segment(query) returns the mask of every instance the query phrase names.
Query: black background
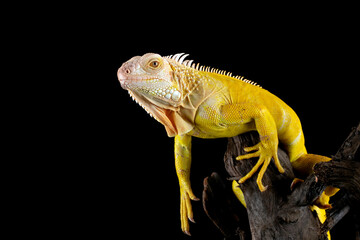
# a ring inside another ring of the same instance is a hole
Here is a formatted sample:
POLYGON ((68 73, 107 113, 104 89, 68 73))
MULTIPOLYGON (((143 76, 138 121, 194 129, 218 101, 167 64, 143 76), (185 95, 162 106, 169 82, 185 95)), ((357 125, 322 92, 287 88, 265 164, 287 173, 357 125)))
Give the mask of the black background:
MULTIPOLYGON (((47 86, 47 97, 57 99, 50 107, 46 105, 49 115, 41 121, 46 126, 41 157, 47 161, 41 164, 38 187, 44 198, 34 197, 41 211, 31 210, 38 214, 42 220, 31 232, 48 237, 93 237, 97 239, 117 239, 128 235, 132 238, 181 239, 222 239, 221 235, 203 212, 201 202, 193 202, 194 218, 197 223, 190 226, 191 238, 181 232, 179 210, 179 190, 173 159, 173 138, 168 138, 162 125, 149 117, 145 111, 132 100, 117 80, 116 73, 121 64, 134 56, 151 52, 168 55, 184 52, 190 54, 189 58, 204 65, 226 70, 256 82, 282 99, 296 111, 302 122, 308 152, 330 156, 335 153, 352 128, 359 123, 358 100, 358 36, 355 30, 351 6, 257 6, 250 8, 225 4, 194 8, 189 4, 180 8, 175 6, 162 9, 159 1, 148 6, 140 3, 116 6, 66 6, 64 11, 53 16, 51 11, 39 22, 44 23, 48 19, 56 20, 44 29, 46 37, 41 39, 40 44, 46 47, 45 57, 50 55, 58 60, 50 63, 51 80, 57 87, 47 86)), ((193 138, 192 187, 196 196, 201 198, 203 178, 216 171, 226 176, 222 161, 227 139, 202 140, 193 138)), ((351 234, 351 220, 347 218, 334 229, 333 239, 338 239, 345 234, 351 234)))

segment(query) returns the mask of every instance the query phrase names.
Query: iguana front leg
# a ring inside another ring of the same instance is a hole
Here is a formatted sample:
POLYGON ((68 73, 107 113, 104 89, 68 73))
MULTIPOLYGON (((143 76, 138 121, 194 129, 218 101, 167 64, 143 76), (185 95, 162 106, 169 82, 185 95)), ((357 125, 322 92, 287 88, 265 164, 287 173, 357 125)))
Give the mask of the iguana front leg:
POLYGON ((278 145, 278 141, 277 130, 275 122, 269 111, 262 106, 250 104, 229 104, 222 106, 221 111, 223 118, 224 124, 246 124, 254 121, 256 130, 257 130, 260 136, 260 142, 254 146, 245 148, 243 149, 248 152, 255 151, 251 153, 239 156, 235 159, 239 160, 248 159, 255 157, 259 157, 259 160, 250 172, 239 180, 239 183, 243 183, 248 179, 261 167, 260 171, 257 178, 257 183, 261 192, 267 189, 262 183, 263 176, 272 158, 273 158, 276 165, 280 173, 284 172, 277 155, 278 145))
POLYGON ((175 138, 175 165, 180 187, 180 205, 181 227, 183 232, 190 235, 189 228, 189 224, 188 219, 194 223, 192 208, 190 199, 193 200, 199 200, 193 193, 191 188, 190 179, 191 155, 191 136, 187 135, 176 135, 175 138))

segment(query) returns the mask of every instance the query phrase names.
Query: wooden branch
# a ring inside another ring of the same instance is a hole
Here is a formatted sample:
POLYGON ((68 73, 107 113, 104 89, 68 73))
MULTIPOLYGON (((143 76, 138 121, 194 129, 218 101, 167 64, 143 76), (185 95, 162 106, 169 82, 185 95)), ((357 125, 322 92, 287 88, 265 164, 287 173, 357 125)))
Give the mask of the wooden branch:
POLYGON ((321 182, 328 186, 332 186, 337 187, 348 193, 347 199, 348 203, 354 207, 358 207, 360 202, 360 162, 354 161, 341 161, 333 160, 333 161, 321 163, 317 164, 314 168, 315 173, 321 182))
MULTIPOLYGON (((264 192, 260 192, 256 180, 257 174, 240 186, 245 196, 247 207, 246 209, 251 232, 251 239, 327 239, 327 235, 321 232, 321 225, 317 217, 308 207, 320 194, 323 190, 325 186, 317 183, 317 179, 313 176, 306 179, 304 183, 299 184, 292 192, 290 188, 292 182, 295 177, 289 160, 287 154, 279 148, 278 154, 281 164, 285 170, 285 174, 280 174, 273 163, 270 164, 263 178, 264 185, 268 185, 268 189, 264 192)), ((256 163, 257 159, 242 161, 235 160, 236 157, 245 153, 243 147, 255 145, 259 140, 257 133, 252 132, 235 137, 229 139, 228 148, 225 154, 224 161, 226 169, 230 175, 230 179, 239 179, 252 169, 256 163)), ((223 232, 225 231, 220 219, 212 209, 216 207, 205 204, 207 212, 212 212, 210 217, 223 232)), ((229 194, 212 194, 210 199, 205 197, 209 193, 205 190, 204 195, 205 202, 210 200, 216 203, 216 196, 222 199, 224 195, 228 198, 229 194)), ((247 233, 246 229, 241 226, 234 224, 237 228, 233 227, 229 232, 236 232, 240 228, 242 232, 247 233)), ((238 201, 233 204, 240 205, 238 201)))
MULTIPOLYGON (((324 187, 318 186, 317 194, 308 194, 308 190, 316 184, 316 177, 308 178, 301 187, 291 192, 290 186, 295 177, 287 154, 279 148, 278 154, 281 164, 285 170, 285 174, 280 174, 275 166, 272 162, 267 169, 263 178, 263 183, 269 187, 265 192, 260 192, 256 182, 257 174, 239 186, 244 194, 246 202, 252 239, 327 239, 326 234, 322 234, 320 230, 320 223, 317 217, 309 210, 308 205, 318 197, 324 187)), ((234 160, 236 157, 245 153, 243 147, 252 146, 259 142, 258 134, 253 132, 229 139, 228 148, 225 154, 225 166, 230 175, 239 179, 250 171, 257 162, 257 158, 251 160, 241 161, 234 160)))
POLYGON ((314 166, 314 171, 320 182, 321 182, 328 186, 340 187, 342 196, 337 202, 333 204, 333 208, 328 213, 327 219, 322 227, 322 231, 325 232, 330 230, 349 212, 351 212, 353 216, 358 237, 360 240, 360 224, 359 226, 360 218, 360 159, 356 158, 360 143, 360 123, 357 127, 352 129, 352 131, 334 156, 332 161, 328 162, 319 163, 314 166))
POLYGON ((333 158, 333 160, 354 160, 359 162, 360 160, 360 159, 354 159, 360 145, 360 122, 357 127, 352 129, 351 133, 349 135, 337 152, 333 158))
POLYGON ((204 179, 203 204, 204 209, 206 213, 215 225, 222 233, 224 235, 226 240, 242 240, 249 239, 250 231, 246 209, 240 205, 228 184, 223 181, 219 174, 213 172, 210 176, 204 179))
MULTIPOLYGON (((350 211, 355 217, 355 221, 360 222, 358 210, 360 205, 360 163, 356 152, 360 145, 360 123, 352 132, 330 162, 316 164, 314 168, 315 174, 310 175, 303 183, 299 183, 293 189, 289 189, 295 176, 286 153, 279 148, 278 152, 279 160, 285 170, 285 174, 280 174, 275 165, 271 163, 264 174, 263 183, 269 187, 265 192, 260 192, 256 183, 257 173, 240 186, 244 194, 247 206, 246 211, 249 218, 245 217, 244 208, 239 209, 240 203, 235 199, 229 187, 230 183, 224 183, 218 174, 213 174, 204 180, 203 205, 205 210, 209 217, 221 231, 227 239, 252 239, 327 239, 326 232, 336 225, 350 211), (343 193, 328 213, 328 217, 325 223, 321 225, 315 213, 310 211, 309 207, 321 194, 327 186, 333 186, 341 188, 343 193), (249 227, 244 223, 244 219, 248 219, 249 227)), ((238 180, 250 171, 257 162, 257 158, 241 161, 235 161, 236 157, 245 153, 243 147, 252 146, 259 142, 259 138, 257 132, 252 132, 228 139, 228 149, 224 157, 225 167, 230 176, 227 180, 238 180)))

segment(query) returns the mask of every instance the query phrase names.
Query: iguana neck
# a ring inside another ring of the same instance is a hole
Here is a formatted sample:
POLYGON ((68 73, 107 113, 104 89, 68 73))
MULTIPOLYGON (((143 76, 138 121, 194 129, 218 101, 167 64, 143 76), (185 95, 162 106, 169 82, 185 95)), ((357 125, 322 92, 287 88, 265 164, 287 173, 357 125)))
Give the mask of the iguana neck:
POLYGON ((174 71, 173 73, 174 78, 178 84, 179 90, 181 91, 183 99, 177 110, 170 112, 171 116, 169 116, 172 120, 172 126, 164 125, 169 136, 181 135, 185 134, 193 129, 195 125, 195 118, 198 107, 210 96, 219 89, 221 88, 220 83, 210 76, 209 72, 204 72, 191 68, 171 64, 174 71))

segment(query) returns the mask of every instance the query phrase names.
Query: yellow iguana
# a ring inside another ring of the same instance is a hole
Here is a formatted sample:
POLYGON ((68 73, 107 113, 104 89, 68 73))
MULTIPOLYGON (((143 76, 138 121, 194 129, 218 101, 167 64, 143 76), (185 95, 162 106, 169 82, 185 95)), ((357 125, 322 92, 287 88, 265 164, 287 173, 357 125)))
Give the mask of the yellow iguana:
MULTIPOLYGON (((137 56, 132 58, 120 67, 117 74, 122 88, 126 89, 134 100, 142 106, 151 116, 164 125, 169 137, 175 137, 175 164, 180 186, 180 204, 181 226, 183 231, 190 236, 188 219, 193 221, 193 214, 190 200, 198 200, 191 189, 190 180, 191 150, 191 140, 192 136, 200 138, 219 138, 232 137, 250 131, 257 131, 260 136, 260 142, 254 146, 244 149, 248 154, 238 156, 236 160, 243 160, 258 157, 258 161, 251 171, 240 179, 238 183, 243 183, 259 170, 257 181, 260 191, 265 191, 267 187, 262 185, 262 178, 272 158, 280 174, 284 172, 277 155, 278 142, 281 142, 288 154, 293 167, 297 172, 306 175, 310 174, 315 163, 330 160, 326 157, 307 153, 304 143, 304 137, 300 121, 295 112, 280 99, 255 83, 227 72, 193 63, 193 60, 185 60, 188 54, 177 54, 173 56, 162 57, 157 54, 149 53, 142 56, 137 56)), ((319 206, 328 207, 329 196, 333 195, 337 190, 328 188, 320 198, 319 206)), ((233 183, 235 193, 241 202, 245 205, 241 190, 233 183)))

